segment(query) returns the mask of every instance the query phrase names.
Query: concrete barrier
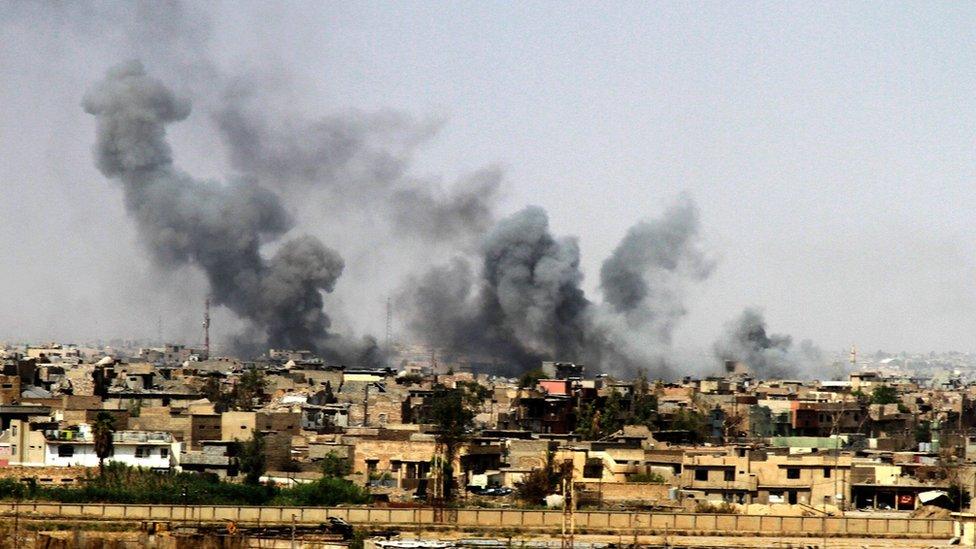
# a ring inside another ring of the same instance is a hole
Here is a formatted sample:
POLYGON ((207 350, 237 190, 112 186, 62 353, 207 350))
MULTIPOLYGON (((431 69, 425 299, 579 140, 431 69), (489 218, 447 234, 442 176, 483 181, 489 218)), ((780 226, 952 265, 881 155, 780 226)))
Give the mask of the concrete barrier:
MULTIPOLYGON (((323 524, 331 515, 354 523, 396 527, 453 526, 464 528, 516 528, 560 530, 563 524, 565 514, 561 511, 460 508, 437 514, 432 508, 398 508, 342 507, 329 508, 285 507, 212 506, 25 503, 0 503, 0 515, 9 516, 16 514, 26 517, 55 517, 90 520, 133 520, 227 522, 271 524, 323 524), (442 516, 442 523, 434 521, 437 516, 442 516)), ((948 519, 877 518, 759 516, 680 513, 640 513, 597 511, 576 511, 575 517, 576 528, 581 531, 634 532, 690 532, 712 534, 770 535, 801 536, 807 535, 905 537, 950 538, 954 535, 954 522, 948 519)))

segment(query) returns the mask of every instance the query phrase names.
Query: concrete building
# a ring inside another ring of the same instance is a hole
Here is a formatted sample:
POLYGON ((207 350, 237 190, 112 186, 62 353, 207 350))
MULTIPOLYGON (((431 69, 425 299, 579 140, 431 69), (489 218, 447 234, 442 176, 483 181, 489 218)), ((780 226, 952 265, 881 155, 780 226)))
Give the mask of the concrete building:
MULTIPOLYGON (((113 453, 106 459, 106 463, 122 463, 130 466, 161 470, 169 470, 175 463, 174 455, 179 455, 180 443, 176 442, 169 432, 118 431, 113 434, 113 453)), ((99 460, 95 452, 94 441, 90 426, 84 423, 75 430, 61 430, 45 433, 44 459, 43 464, 47 466, 78 467, 98 467, 99 460)))

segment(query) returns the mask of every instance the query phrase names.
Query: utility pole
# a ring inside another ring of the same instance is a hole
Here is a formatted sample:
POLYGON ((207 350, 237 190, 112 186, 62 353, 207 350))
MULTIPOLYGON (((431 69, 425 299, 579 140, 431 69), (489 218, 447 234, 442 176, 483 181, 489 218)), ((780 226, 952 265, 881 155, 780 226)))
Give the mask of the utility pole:
POLYGON ((208 296, 205 301, 205 307, 203 323, 204 333, 204 344, 208 361, 210 358, 211 351, 210 344, 210 326, 211 322, 210 313, 210 299, 208 296))
POLYGON ((388 348, 392 342, 392 308, 391 299, 388 297, 386 301, 386 314, 385 337, 385 344, 388 348))

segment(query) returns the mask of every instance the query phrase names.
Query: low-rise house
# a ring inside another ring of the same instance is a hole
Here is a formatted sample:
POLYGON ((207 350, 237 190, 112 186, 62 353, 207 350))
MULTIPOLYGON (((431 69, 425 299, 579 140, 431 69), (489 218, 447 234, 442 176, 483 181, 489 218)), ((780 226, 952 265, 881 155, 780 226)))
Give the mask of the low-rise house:
MULTIPOLYGON (((113 451, 105 463, 122 463, 130 466, 161 470, 169 470, 174 464, 174 455, 179 453, 180 443, 176 442, 171 433, 165 432, 131 431, 115 431, 113 435, 113 451)), ((90 424, 83 424, 74 429, 48 431, 45 434, 44 464, 48 466, 69 466, 98 467, 99 459, 95 452, 94 439, 90 424)))

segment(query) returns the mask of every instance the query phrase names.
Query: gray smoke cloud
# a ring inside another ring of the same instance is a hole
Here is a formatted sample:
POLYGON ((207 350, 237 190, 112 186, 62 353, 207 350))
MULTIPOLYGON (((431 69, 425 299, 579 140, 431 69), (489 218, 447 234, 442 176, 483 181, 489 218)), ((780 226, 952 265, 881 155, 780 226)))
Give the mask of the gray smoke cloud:
POLYGON ((584 278, 579 266, 579 247, 575 238, 554 238, 549 231, 548 216, 542 208, 530 206, 500 221, 487 236, 483 244, 484 272, 484 311, 493 325, 505 327, 528 350, 535 353, 563 357, 567 360, 579 360, 586 332, 586 309, 590 305, 579 286, 584 278))
POLYGON ((478 260, 456 257, 450 265, 434 267, 423 276, 410 279, 401 293, 400 306, 409 312, 409 329, 434 345, 517 364, 527 369, 546 359, 583 362, 593 370, 627 375, 641 368, 669 377, 666 348, 673 326, 684 312, 681 288, 686 281, 704 279, 712 266, 698 247, 698 212, 690 199, 684 198, 660 219, 635 225, 604 265, 602 276, 607 303, 593 304, 581 289, 580 253, 576 238, 557 238, 550 233, 547 213, 539 207, 529 207, 499 221, 483 239, 478 260), (472 267, 473 261, 480 261, 480 271, 472 267))
MULTIPOLYGON (((345 265, 339 255, 311 236, 301 236, 284 242, 269 260, 261 255, 263 245, 279 239, 292 227, 292 221, 275 195, 252 180, 231 181, 225 184, 194 179, 176 168, 166 138, 166 125, 186 119, 190 113, 190 102, 178 97, 160 81, 148 75, 140 62, 134 61, 115 66, 83 96, 83 109, 97 118, 97 141, 94 149, 98 168, 105 176, 122 182, 126 207, 137 223, 139 233, 157 264, 170 268, 190 263, 201 268, 206 275, 215 304, 223 305, 247 321, 272 346, 318 350, 331 359, 349 360, 350 344, 328 331, 332 322, 324 312, 322 292, 331 292, 345 265)), ((371 353, 369 344, 354 359, 371 353)))
MULTIPOLYGON (((313 191, 325 197, 322 206, 336 210, 362 212, 373 215, 378 211, 387 211, 393 238, 416 237, 429 242, 468 242, 488 229, 494 221, 493 212, 500 195, 502 172, 497 166, 487 167, 462 177, 446 190, 435 180, 414 177, 409 172, 416 152, 435 137, 443 125, 441 119, 418 119, 400 111, 386 110, 376 112, 346 111, 319 117, 309 117, 284 111, 279 106, 281 93, 273 93, 270 99, 252 90, 261 89, 259 82, 229 83, 223 105, 213 115, 227 150, 232 167, 240 173, 273 183, 281 193, 306 202, 313 191)), ((375 231, 376 217, 366 223, 375 231)))
POLYGON ((408 312, 408 327, 433 345, 442 346, 475 356, 501 359, 527 368, 535 366, 544 358, 558 357, 563 360, 580 360, 585 346, 589 303, 580 287, 583 277, 579 267, 579 250, 575 238, 556 239, 550 232, 546 213, 541 208, 530 206, 499 221, 483 240, 480 249, 480 269, 477 274, 467 258, 457 257, 448 266, 435 266, 422 276, 411 278, 404 286, 399 299, 400 307, 408 312))
POLYGON ((699 230, 700 223, 697 207, 689 197, 683 196, 669 208, 660 219, 640 222, 630 228, 625 236, 601 266, 600 283, 606 305, 616 314, 622 315, 631 327, 644 333, 651 332, 659 342, 669 343, 676 322, 687 313, 683 303, 683 290, 687 283, 706 279, 713 270, 714 262, 706 256, 700 247, 699 230))
POLYGON ((824 359, 822 351, 809 340, 803 340, 798 348, 794 348, 792 337, 788 335, 768 333, 765 320, 762 313, 756 309, 749 308, 726 326, 726 333, 713 346, 716 357, 723 361, 732 360, 744 363, 756 378, 763 379, 812 378, 824 369, 824 359))

